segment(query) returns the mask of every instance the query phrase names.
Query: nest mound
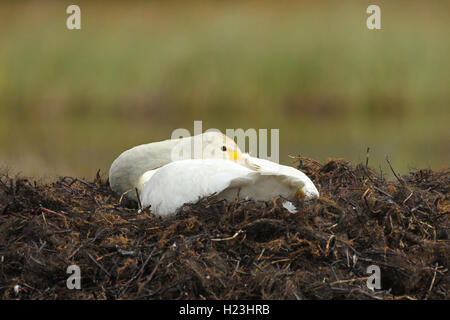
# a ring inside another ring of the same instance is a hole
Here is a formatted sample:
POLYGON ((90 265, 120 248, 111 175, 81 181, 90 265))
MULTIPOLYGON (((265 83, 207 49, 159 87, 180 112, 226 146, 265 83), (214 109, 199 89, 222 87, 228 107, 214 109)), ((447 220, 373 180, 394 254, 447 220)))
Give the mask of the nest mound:
POLYGON ((315 183, 322 195, 318 200, 294 203, 299 211, 293 214, 283 206, 284 199, 262 202, 237 199, 232 204, 211 196, 191 205, 185 205, 175 217, 162 219, 145 210, 139 213, 135 204, 123 202, 111 192, 107 181, 98 175, 92 182, 65 176, 50 184, 37 183, 25 178, 2 175, 0 182, 0 296, 4 299, 448 299, 450 284, 448 275, 449 253, 450 171, 421 170, 389 182, 365 165, 352 166, 344 160, 334 159, 322 165, 308 158, 299 158, 299 166, 315 183), (66 283, 70 274, 66 269, 71 265, 78 265, 81 273, 81 289, 68 289, 66 283), (371 264, 380 267, 381 289, 370 290, 367 285, 368 269, 371 264))

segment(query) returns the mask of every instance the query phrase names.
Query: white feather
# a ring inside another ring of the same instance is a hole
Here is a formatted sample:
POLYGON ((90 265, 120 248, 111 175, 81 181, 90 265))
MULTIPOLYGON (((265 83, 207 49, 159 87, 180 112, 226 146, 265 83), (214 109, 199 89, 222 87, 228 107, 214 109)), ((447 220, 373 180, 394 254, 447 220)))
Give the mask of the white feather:
POLYGON ((298 212, 297 208, 295 206, 292 202, 288 201, 284 201, 282 205, 283 207, 291 213, 294 214, 298 212))
POLYGON ((245 155, 238 163, 233 161, 220 159, 197 159, 174 161, 162 167, 154 172, 150 179, 144 186, 141 197, 143 207, 151 207, 152 212, 158 215, 165 216, 173 214, 185 203, 193 203, 204 197, 216 194, 221 198, 233 201, 239 192, 239 197, 257 200, 267 200, 279 196, 293 200, 300 189, 308 200, 319 196, 317 189, 309 178, 301 172, 291 167, 283 166, 270 161, 255 158, 245 155))

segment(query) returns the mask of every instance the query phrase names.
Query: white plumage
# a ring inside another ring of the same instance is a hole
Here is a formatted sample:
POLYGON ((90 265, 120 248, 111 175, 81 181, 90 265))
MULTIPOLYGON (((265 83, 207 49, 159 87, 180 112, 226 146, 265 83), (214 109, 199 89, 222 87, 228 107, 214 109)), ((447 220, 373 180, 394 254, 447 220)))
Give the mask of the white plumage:
POLYGON ((247 198, 257 200, 266 200, 280 196, 293 200, 297 198, 313 199, 319 196, 317 189, 309 178, 301 172, 291 167, 279 165, 270 161, 251 157, 247 155, 243 155, 242 159, 237 162, 219 159, 197 159, 176 161, 168 164, 157 170, 146 184, 143 190, 141 197, 143 207, 151 206, 151 211, 158 215, 165 216, 173 214, 185 203, 193 203, 204 197, 216 194, 218 198, 222 198, 232 202, 239 192, 240 198, 247 198))
POLYGON ((214 158, 230 159, 238 157, 241 153, 238 146, 233 140, 219 132, 206 132, 200 135, 176 139, 171 139, 137 146, 125 151, 116 158, 110 167, 109 176, 109 182, 112 190, 120 195, 125 194, 125 196, 133 200, 137 200, 136 196, 135 187, 140 194, 145 184, 155 172, 155 170, 171 162, 183 159, 194 159, 199 158, 203 159, 214 158))
POLYGON ((152 212, 157 215, 166 216, 173 214, 185 203, 193 203, 204 197, 215 194, 220 198, 233 202, 239 191, 239 197, 257 200, 267 200, 280 196, 290 200, 301 198, 308 199, 318 198, 319 193, 311 180, 302 172, 292 167, 280 165, 271 161, 255 158, 241 152, 234 141, 222 134, 209 132, 201 135, 187 138, 169 140, 138 146, 124 152, 114 161, 110 169, 109 179, 112 190, 121 195, 125 193, 128 198, 136 200, 134 189, 138 189, 143 207, 150 207, 152 212), (194 154, 192 158, 182 159, 174 156, 174 152, 181 149, 188 150, 195 149, 195 141, 201 141, 200 153, 194 154))

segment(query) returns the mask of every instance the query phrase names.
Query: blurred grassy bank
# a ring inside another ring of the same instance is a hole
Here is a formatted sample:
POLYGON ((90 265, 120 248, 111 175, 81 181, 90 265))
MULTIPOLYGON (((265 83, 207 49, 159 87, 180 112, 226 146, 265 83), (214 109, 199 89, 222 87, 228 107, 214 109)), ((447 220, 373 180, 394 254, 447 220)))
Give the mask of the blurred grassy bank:
POLYGON ((0 163, 8 164, 13 170, 36 176, 61 175, 93 176, 98 169, 107 171, 111 162, 121 151, 138 144, 169 138, 173 129, 181 127, 193 130, 193 120, 203 120, 203 128, 280 128, 281 162, 289 163, 288 154, 299 154, 322 161, 330 157, 344 157, 355 162, 364 160, 366 147, 371 147, 370 165, 385 167, 384 155, 389 154, 395 168, 403 173, 414 167, 449 168, 450 150, 449 122, 450 118, 450 43, 448 39, 450 4, 446 1, 377 1, 382 11, 382 30, 370 31, 365 27, 367 1, 242 2, 146 2, 142 1, 116 2, 77 1, 82 11, 82 31, 68 31, 65 26, 67 1, 0 2, 0 163))

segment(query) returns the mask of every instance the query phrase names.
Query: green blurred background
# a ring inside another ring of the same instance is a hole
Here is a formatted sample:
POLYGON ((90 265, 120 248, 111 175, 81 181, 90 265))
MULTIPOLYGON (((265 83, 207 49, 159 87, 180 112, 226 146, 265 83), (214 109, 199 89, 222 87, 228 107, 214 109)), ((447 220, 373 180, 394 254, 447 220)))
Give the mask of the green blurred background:
POLYGON ((323 162, 330 157, 343 157, 355 163, 365 160, 366 147, 371 148, 369 165, 387 172, 385 155, 389 155, 396 170, 404 174, 414 168, 440 169, 449 166, 450 152, 450 36, 449 1, 347 1, 172 1, 162 2, 140 1, 103 2, 99 1, 15 1, 0 3, 0 165, 7 165, 12 171, 39 177, 62 175, 93 176, 98 169, 105 173, 119 152, 139 144, 169 138, 173 129, 181 127, 193 130, 193 120, 203 120, 203 129, 212 128, 280 128, 280 161, 285 164, 291 161, 288 155, 303 155, 323 162), (82 30, 66 29, 66 8, 73 2, 81 6, 82 30), (368 4, 378 4, 381 8, 382 30, 374 31, 366 29, 367 9, 368 4))

